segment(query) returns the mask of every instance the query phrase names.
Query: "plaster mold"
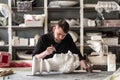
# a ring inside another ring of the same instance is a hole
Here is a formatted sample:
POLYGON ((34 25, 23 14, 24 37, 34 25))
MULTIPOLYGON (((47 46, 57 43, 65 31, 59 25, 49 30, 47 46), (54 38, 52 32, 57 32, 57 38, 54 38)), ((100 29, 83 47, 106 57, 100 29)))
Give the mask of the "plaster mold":
POLYGON ((54 71, 62 73, 68 73, 72 72, 78 67, 80 63, 79 62, 79 58, 77 54, 72 54, 69 50, 68 53, 64 54, 63 53, 59 54, 56 54, 52 57, 54 58, 44 59, 38 59, 35 57, 33 57, 32 68, 32 75, 36 74, 37 72, 41 73, 44 72, 49 72, 54 71))

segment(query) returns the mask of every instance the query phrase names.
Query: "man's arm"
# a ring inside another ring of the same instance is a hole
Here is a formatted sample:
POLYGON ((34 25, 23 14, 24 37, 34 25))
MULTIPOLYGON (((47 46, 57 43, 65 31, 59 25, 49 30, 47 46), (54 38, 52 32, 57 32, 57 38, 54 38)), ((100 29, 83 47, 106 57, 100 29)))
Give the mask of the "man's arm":
POLYGON ((56 51, 55 47, 51 46, 49 47, 44 51, 41 53, 34 56, 39 59, 42 58, 46 57, 48 55, 52 54, 54 50, 55 51, 56 51))
POLYGON ((91 66, 87 64, 84 58, 81 54, 79 49, 78 49, 76 45, 73 41, 71 37, 72 36, 69 36, 70 48, 70 49, 73 53, 78 54, 80 62, 81 67, 85 69, 86 71, 91 72, 92 72, 92 70, 91 66))

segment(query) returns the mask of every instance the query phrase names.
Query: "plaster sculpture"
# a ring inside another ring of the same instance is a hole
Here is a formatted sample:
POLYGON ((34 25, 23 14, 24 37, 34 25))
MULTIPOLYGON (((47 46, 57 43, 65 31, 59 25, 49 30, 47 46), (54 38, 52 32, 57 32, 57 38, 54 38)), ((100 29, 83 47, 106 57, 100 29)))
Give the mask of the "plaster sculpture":
POLYGON ((24 14, 24 18, 25 26, 37 26, 42 27, 45 19, 45 14, 35 15, 37 14, 24 14))
POLYGON ((114 54, 111 53, 113 52, 109 52, 107 56, 107 71, 116 71, 116 55, 114 54))
POLYGON ((44 59, 38 59, 35 57, 33 57, 32 68, 32 75, 36 74, 37 72, 42 73, 43 72, 47 72, 54 71, 62 73, 69 73, 74 71, 72 70, 74 70, 78 67, 80 63, 79 62, 79 58, 77 54, 72 54, 69 50, 68 53, 64 54, 63 53, 59 54, 56 54, 52 57, 54 58, 44 59))
POLYGON ((35 45, 36 45, 40 37, 39 33, 38 35, 37 33, 34 37, 35 41, 35 45))
POLYGON ((118 3, 114 1, 98 1, 96 7, 95 5, 95 10, 99 13, 102 19, 104 20, 103 11, 104 11, 108 13, 110 13, 112 11, 120 11, 120 7, 118 3))
POLYGON ((79 37, 77 33, 73 31, 69 31, 68 33, 70 34, 74 42, 78 42, 77 41, 79 37))
POLYGON ((49 3, 49 7, 71 7, 79 3, 76 1, 64 0, 62 1, 52 1, 49 3))
POLYGON ((1 13, 0 17, 1 15, 0 20, 0 25, 5 26, 7 25, 7 19, 12 12, 10 8, 7 4, 0 3, 0 15, 1 13))

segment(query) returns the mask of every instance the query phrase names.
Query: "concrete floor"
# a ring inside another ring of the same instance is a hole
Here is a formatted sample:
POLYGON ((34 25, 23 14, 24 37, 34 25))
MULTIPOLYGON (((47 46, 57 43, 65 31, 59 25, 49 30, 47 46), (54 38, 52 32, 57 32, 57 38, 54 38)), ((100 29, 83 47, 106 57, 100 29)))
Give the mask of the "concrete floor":
POLYGON ((14 72, 14 74, 10 75, 5 77, 5 79, 2 78, 4 77, 0 77, 0 80, 103 80, 104 79, 110 75, 114 73, 112 72, 105 72, 107 71, 97 72, 90 73, 86 72, 77 72, 66 74, 56 73, 58 72, 54 73, 56 72, 46 73, 45 72, 41 75, 31 76, 31 68, 15 68, 17 69, 12 69, 14 72))

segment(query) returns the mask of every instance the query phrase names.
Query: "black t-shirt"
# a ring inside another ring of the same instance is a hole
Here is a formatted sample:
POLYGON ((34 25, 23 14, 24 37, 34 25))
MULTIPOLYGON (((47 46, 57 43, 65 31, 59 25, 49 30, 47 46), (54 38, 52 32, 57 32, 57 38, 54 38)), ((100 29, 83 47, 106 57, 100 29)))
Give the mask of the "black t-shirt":
POLYGON ((52 45, 55 47, 56 51, 54 52, 53 53, 53 54, 48 55, 43 59, 52 58, 54 54, 67 53, 69 49, 72 53, 77 54, 78 54, 80 60, 84 59, 81 54, 79 50, 76 46, 74 42, 73 41, 72 37, 68 34, 66 36, 61 42, 62 43, 57 43, 54 41, 54 37, 52 32, 50 33, 45 34, 40 37, 36 46, 34 50, 33 51, 33 55, 32 53, 33 56, 42 52, 46 50, 47 48, 48 47, 52 45))

